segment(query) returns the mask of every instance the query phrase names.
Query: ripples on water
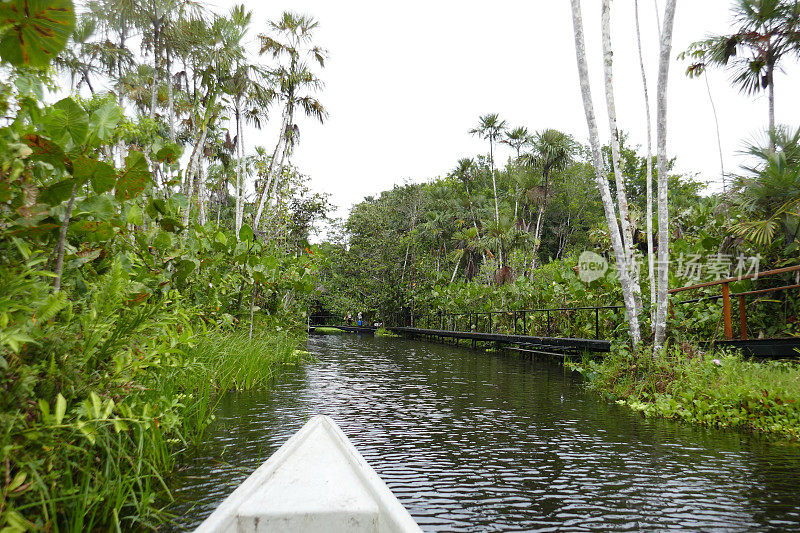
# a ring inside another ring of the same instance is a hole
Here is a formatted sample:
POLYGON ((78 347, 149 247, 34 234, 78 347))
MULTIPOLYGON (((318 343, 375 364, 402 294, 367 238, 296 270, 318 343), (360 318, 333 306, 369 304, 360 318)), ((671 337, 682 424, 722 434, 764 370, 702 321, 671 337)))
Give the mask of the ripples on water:
POLYGON ((180 528, 191 529, 312 415, 330 414, 425 531, 557 531, 613 530, 620 531, 679 529, 691 531, 800 530, 800 450, 797 446, 772 444, 747 434, 690 427, 669 421, 649 420, 585 391, 576 377, 551 361, 533 361, 509 354, 490 354, 423 342, 349 335, 312 336, 307 344, 318 362, 285 372, 271 392, 229 394, 222 400, 215 424, 208 431, 209 444, 172 479, 180 528))

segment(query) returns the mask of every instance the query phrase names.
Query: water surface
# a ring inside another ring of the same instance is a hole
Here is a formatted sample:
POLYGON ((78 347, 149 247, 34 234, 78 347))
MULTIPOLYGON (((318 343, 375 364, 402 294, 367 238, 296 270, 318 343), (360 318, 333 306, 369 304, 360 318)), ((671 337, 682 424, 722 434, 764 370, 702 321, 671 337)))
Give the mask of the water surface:
POLYGON ((270 392, 228 394, 221 403, 215 423, 209 428, 207 445, 172 480, 179 528, 192 529, 232 490, 314 414, 331 415, 425 531, 627 531, 672 529, 690 531, 800 531, 800 447, 767 441, 745 433, 699 428, 663 420, 650 420, 586 391, 577 376, 551 361, 535 361, 512 354, 489 354, 440 344, 348 334, 310 337, 308 347, 318 361, 286 371, 270 392))

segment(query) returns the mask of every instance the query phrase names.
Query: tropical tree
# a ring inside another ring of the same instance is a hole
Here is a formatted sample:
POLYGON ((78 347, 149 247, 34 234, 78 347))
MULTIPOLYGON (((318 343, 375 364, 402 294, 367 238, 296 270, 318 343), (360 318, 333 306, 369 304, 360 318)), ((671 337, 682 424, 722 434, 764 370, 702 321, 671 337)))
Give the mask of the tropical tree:
POLYGON ((715 35, 701 41, 694 42, 679 57, 684 58, 689 57, 693 61, 687 69, 687 75, 694 77, 703 74, 708 66, 724 67, 732 72, 732 81, 744 93, 753 94, 766 90, 768 94, 768 122, 770 131, 775 130, 775 98, 774 75, 785 58, 796 55, 800 47, 800 2, 792 0, 736 0, 732 14, 737 29, 730 35, 715 35))
POLYGON ((227 34, 226 41, 230 47, 242 51, 234 56, 230 71, 220 74, 227 94, 231 97, 235 135, 234 142, 236 150, 236 176, 235 187, 236 207, 234 227, 237 238, 243 223, 244 211, 244 184, 245 156, 244 123, 252 123, 257 129, 261 127, 273 94, 271 85, 264 68, 257 64, 249 61, 244 51, 244 42, 252 17, 252 12, 245 9, 243 5, 236 5, 231 9, 228 22, 222 30, 227 34))
POLYGON ((530 137, 526 127, 518 127, 505 132, 505 137, 501 142, 509 146, 514 149, 518 159, 520 156, 522 147, 530 142, 530 137))
POLYGON ((553 172, 564 169, 570 162, 577 146, 571 136, 554 129, 549 129, 536 133, 531 139, 532 152, 525 154, 524 158, 527 165, 542 171, 542 186, 528 190, 529 199, 539 208, 534 232, 533 257, 531 263, 531 277, 536 266, 537 256, 541 243, 543 220, 550 194, 551 177, 553 172))
POLYGON ((498 114, 492 113, 483 116, 479 118, 479 125, 475 128, 471 129, 470 133, 478 136, 489 141, 490 153, 489 152, 490 170, 492 181, 494 198, 495 214, 495 224, 499 225, 500 218, 494 162, 494 145, 506 130, 506 121, 499 118, 498 114))
POLYGON ((315 18, 286 11, 280 19, 269 23, 272 34, 260 34, 260 54, 270 54, 272 58, 283 62, 270 72, 275 84, 275 99, 283 105, 281 126, 279 132, 279 137, 272 154, 266 179, 258 195, 259 199, 254 222, 254 228, 258 228, 267 198, 274 197, 279 183, 284 161, 299 140, 299 128, 295 121, 295 112, 299 109, 307 116, 315 118, 321 122, 326 118, 327 112, 321 103, 313 94, 322 87, 322 82, 304 61, 306 57, 323 67, 328 52, 312 43, 314 30, 319 26, 315 18), (276 167, 279 155, 280 159, 276 167))
POLYGON ((758 144, 751 144, 745 152, 756 160, 756 164, 743 167, 746 174, 737 180, 733 190, 733 202, 742 210, 747 220, 740 222, 733 227, 733 232, 759 245, 769 245, 780 227, 786 244, 795 241, 800 234, 800 128, 793 130, 780 126, 769 135, 768 147, 758 144))

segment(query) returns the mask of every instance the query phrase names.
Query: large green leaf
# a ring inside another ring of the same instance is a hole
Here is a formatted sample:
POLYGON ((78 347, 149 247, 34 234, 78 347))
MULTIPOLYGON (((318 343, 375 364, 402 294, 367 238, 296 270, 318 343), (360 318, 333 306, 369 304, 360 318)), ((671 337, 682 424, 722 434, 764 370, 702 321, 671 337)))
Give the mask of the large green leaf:
POLYGON ((91 196, 80 202, 73 216, 90 215, 96 219, 108 221, 112 219, 116 213, 114 205, 110 197, 106 195, 99 195, 95 196, 91 196))
POLYGON ((73 158, 73 173, 76 179, 80 183, 84 183, 88 180, 91 180, 92 187, 95 192, 100 194, 111 190, 116 182, 116 173, 114 168, 110 164, 82 155, 78 155, 73 158))
POLYGON ((28 65, 36 67, 45 67, 64 47, 75 26, 75 15, 72 0, 7 0, 0 3, 0 27, 5 29, 0 40, 0 58, 16 66, 28 65))
POLYGON ((199 263, 196 259, 192 258, 186 259, 181 259, 176 268, 173 275, 174 279, 181 283, 185 282, 189 275, 192 274, 199 265, 199 263))
POLYGON ((28 134, 23 136, 23 140, 33 151, 31 159, 43 161, 57 167, 64 168, 68 166, 69 160, 61 147, 49 139, 40 135, 28 134))
POLYGON ((70 225, 70 230, 81 235, 90 241, 95 242, 100 242, 109 240, 114 234, 114 228, 109 222, 102 221, 81 220, 70 225))
POLYGON ((160 162, 165 162, 174 163, 178 161, 183 152, 183 147, 177 144, 173 143, 169 143, 158 150, 155 156, 155 159, 160 162))
POLYGON ((109 140, 112 136, 119 122, 123 116, 122 109, 114 102, 108 102, 104 105, 92 113, 90 122, 91 140, 93 145, 109 140))
POLYGON ((70 98, 64 98, 52 106, 43 118, 43 125, 46 134, 57 143, 67 143, 71 142, 76 147, 84 144, 87 139, 89 130, 89 116, 83 108, 70 98))
POLYGON ((145 156, 141 152, 133 151, 126 158, 126 168, 119 175, 117 182, 115 194, 117 199, 121 201, 131 199, 137 197, 144 189, 150 174, 145 156))
POLYGON ((40 196, 40 200, 50 205, 54 206, 59 205, 70 198, 75 181, 71 179, 65 179, 49 186, 43 190, 40 196))
POLYGON ((239 232, 239 239, 242 241, 247 241, 252 242, 254 239, 254 233, 251 227, 247 224, 243 224, 239 232))

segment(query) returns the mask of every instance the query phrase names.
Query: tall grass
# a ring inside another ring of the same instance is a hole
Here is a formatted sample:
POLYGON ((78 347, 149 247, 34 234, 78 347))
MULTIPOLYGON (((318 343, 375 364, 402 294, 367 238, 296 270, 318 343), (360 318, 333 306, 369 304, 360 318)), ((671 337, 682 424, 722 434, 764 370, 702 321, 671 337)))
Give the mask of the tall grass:
POLYGON ((262 331, 250 339, 245 331, 228 332, 202 336, 190 352, 197 364, 197 369, 192 372, 183 373, 181 377, 181 385, 184 390, 191 391, 201 390, 210 382, 217 391, 259 389, 267 386, 284 365, 296 363, 304 354, 298 350, 301 339, 293 333, 276 331, 268 332, 262 331))

